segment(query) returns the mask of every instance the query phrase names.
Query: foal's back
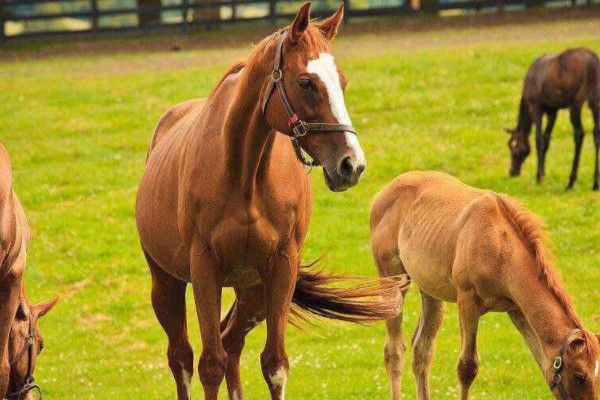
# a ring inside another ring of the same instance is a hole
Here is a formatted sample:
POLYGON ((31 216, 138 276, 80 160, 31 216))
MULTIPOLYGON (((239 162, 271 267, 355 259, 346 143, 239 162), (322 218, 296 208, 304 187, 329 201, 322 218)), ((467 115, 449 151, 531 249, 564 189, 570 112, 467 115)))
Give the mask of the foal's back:
POLYGON ((504 217, 498 205, 498 195, 490 191, 474 188, 445 173, 426 171, 415 171, 401 175, 384 188, 376 197, 371 213, 371 226, 373 254, 379 266, 392 265, 396 264, 394 273, 407 273, 425 293, 440 300, 455 302, 458 291, 456 283, 464 277, 471 280, 474 276, 471 269, 474 264, 483 269, 490 267, 486 260, 476 261, 476 257, 492 258, 501 252, 504 238, 500 236, 511 228, 504 223, 504 217), (468 254, 468 259, 462 257, 468 254))

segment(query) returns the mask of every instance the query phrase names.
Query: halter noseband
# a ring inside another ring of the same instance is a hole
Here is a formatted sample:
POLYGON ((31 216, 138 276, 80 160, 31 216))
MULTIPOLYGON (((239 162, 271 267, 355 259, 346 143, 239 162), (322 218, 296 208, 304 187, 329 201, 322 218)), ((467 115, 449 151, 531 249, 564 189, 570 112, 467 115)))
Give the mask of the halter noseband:
POLYGON ((554 370, 554 374, 553 379, 551 386, 550 385, 551 390, 557 389, 563 400, 570 400, 570 398, 567 394, 563 386, 562 381, 561 374, 564 366, 563 359, 564 353, 568 340, 574 335, 582 331, 577 328, 571 331, 564 339, 561 345, 558 356, 555 359, 553 366, 554 370))
POLYGON ((39 394, 39 400, 43 398, 41 389, 38 385, 34 385, 35 378, 33 376, 33 346, 34 342, 33 331, 33 319, 31 315, 29 317, 29 329, 26 341, 22 348, 13 361, 8 364, 12 367, 15 364, 27 353, 28 357, 28 366, 27 373, 22 388, 15 392, 6 395, 5 399, 18 399, 33 390, 37 390, 39 394))
POLYGON ((262 112, 266 117, 266 109, 270 98, 276 87, 282 104, 288 116, 287 124, 291 131, 290 137, 298 160, 303 164, 309 166, 318 166, 316 162, 307 160, 304 156, 301 148, 298 142, 299 138, 305 136, 307 133, 316 131, 321 132, 344 131, 356 133, 355 127, 349 125, 333 123, 316 123, 306 122, 299 117, 294 110, 285 91, 282 68, 283 58, 282 54, 284 41, 288 34, 287 30, 282 32, 277 43, 273 69, 270 82, 262 105, 262 112))

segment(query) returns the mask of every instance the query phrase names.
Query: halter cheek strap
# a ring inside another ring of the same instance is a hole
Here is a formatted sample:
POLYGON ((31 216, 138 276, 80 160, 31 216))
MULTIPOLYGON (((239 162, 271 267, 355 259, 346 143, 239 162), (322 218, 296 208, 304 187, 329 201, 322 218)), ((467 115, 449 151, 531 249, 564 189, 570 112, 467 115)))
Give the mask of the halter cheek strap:
POLYGON ((570 400, 570 398, 567 394, 562 383, 562 379, 561 374, 563 370, 564 365, 563 358, 565 349, 569 339, 573 336, 582 330, 577 328, 571 331, 564 339, 561 345, 558 356, 555 359, 553 366, 554 370, 554 374, 553 379, 551 386, 550 385, 551 390, 557 389, 560 395, 563 400, 570 400))
POLYGON ((25 344, 19 352, 13 361, 8 364, 12 367, 15 364, 27 353, 28 359, 28 366, 27 373, 22 388, 15 392, 5 395, 5 399, 18 399, 33 390, 37 390, 39 395, 39 400, 43 399, 41 388, 37 385, 34 384, 35 379, 33 376, 33 346, 34 342, 33 333, 33 319, 31 315, 29 318, 29 329, 25 344))
POLYGON ((282 53, 283 49, 283 45, 288 34, 287 30, 282 32, 277 43, 273 69, 268 87, 263 101, 262 108, 263 115, 266 115, 266 108, 274 90, 277 89, 282 105, 288 116, 287 124, 291 132, 289 135, 292 141, 296 155, 299 161, 308 166, 317 166, 318 164, 305 158, 298 142, 298 139, 311 132, 322 132, 345 131, 356 134, 356 129, 352 126, 343 124, 331 123, 312 123, 306 122, 298 116, 290 102, 286 92, 283 77, 282 67, 283 59, 282 53))

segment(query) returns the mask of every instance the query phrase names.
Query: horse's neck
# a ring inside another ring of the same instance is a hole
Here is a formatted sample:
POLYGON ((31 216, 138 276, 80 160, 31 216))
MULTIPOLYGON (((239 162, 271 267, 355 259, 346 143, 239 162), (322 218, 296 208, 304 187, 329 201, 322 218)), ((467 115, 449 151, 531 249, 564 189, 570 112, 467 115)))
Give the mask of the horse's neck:
POLYGON ((227 114, 223 129, 223 141, 225 157, 225 165, 227 178, 235 187, 240 188, 245 197, 249 199, 255 194, 257 182, 268 168, 274 140, 275 132, 271 129, 262 113, 261 104, 262 87, 268 75, 267 69, 255 65, 245 68, 240 79, 239 86, 234 95, 235 97, 227 114))
POLYGON ((529 109, 527 103, 523 97, 522 97, 520 101, 519 112, 517 124, 517 130, 524 133, 524 134, 529 135, 532 125, 532 120, 529 109))
POLYGON ((536 358, 542 369, 542 373, 547 373, 557 354, 563 340, 572 329, 576 328, 575 324, 569 314, 568 308, 573 306, 564 304, 558 299, 543 280, 539 278, 538 268, 531 259, 526 262, 515 265, 515 269, 522 271, 513 273, 508 288, 515 302, 526 318, 528 323, 531 328, 540 347, 541 352, 536 358))

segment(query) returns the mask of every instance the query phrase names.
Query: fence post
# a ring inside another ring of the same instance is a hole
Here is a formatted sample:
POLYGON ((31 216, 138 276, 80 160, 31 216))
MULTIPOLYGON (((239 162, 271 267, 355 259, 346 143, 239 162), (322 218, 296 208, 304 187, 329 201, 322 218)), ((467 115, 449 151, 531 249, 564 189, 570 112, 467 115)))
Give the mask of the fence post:
POLYGON ((276 1, 278 0, 269 0, 269 10, 270 20, 273 25, 276 23, 276 1))
POLYGON ((232 14, 232 18, 231 16, 232 21, 236 21, 237 19, 237 0, 232 0, 231 4, 232 14))
POLYGON ((96 37, 98 32, 98 1, 96 0, 90 0, 91 2, 91 8, 92 16, 91 14, 92 32, 93 36, 96 37))
POLYGON ((0 0, 0 46, 4 41, 6 36, 5 35, 5 13, 6 15, 5 8, 5 0, 0 0))
POLYGON ((188 35, 189 31, 188 11, 189 9, 189 0, 182 0, 182 8, 183 28, 183 33, 188 35))
POLYGON ((351 10, 351 0, 345 0, 344 3, 344 12, 345 16, 344 18, 344 22, 346 25, 349 21, 351 10))

